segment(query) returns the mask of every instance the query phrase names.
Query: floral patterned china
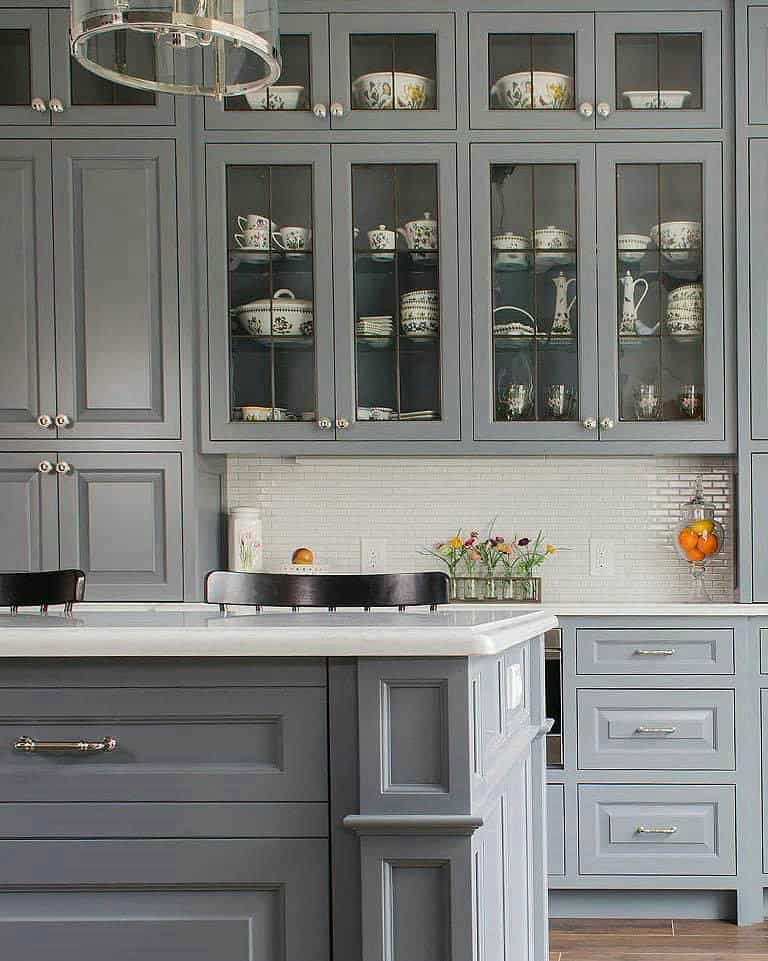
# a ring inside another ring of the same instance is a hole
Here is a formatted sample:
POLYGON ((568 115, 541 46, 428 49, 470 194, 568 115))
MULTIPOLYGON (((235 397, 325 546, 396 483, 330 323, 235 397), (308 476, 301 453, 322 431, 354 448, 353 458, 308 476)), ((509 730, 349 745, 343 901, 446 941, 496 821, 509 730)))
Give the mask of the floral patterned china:
POLYGON ((383 224, 379 224, 375 229, 369 230, 367 235, 369 247, 372 252, 371 259, 378 261, 390 261, 394 259, 397 242, 397 235, 395 231, 383 224))
POLYGON ((618 256, 621 261, 628 264, 640 262, 646 254, 647 249, 651 243, 651 238, 647 235, 627 233, 618 235, 618 256))
POLYGON ((314 329, 312 301, 296 298, 293 292, 287 289, 279 289, 271 299, 262 299, 250 302, 233 309, 232 313, 242 328, 252 336, 296 336, 311 337, 314 329))
POLYGON ((702 222, 688 221, 668 221, 653 227, 651 231, 651 239, 662 250, 664 258, 673 262, 686 261, 690 259, 690 252, 702 250, 702 222))
POLYGON ((681 285, 669 293, 666 303, 665 321, 667 332, 674 336, 699 336, 703 331, 703 286, 699 283, 681 285))
POLYGON ((427 211, 423 215, 423 219, 417 219, 406 222, 404 228, 398 228, 397 232, 404 238, 410 250, 420 250, 435 251, 438 246, 438 233, 437 220, 433 218, 431 212, 427 211))
POLYGON ((434 82, 431 78, 412 73, 383 71, 365 74, 353 80, 351 87, 353 107, 358 109, 377 110, 399 109, 404 110, 435 109, 434 82))
POLYGON ((295 85, 282 84, 268 87, 255 92, 245 94, 248 105, 252 110, 295 110, 304 109, 306 105, 305 98, 305 89, 303 85, 295 85))
POLYGON ((636 90, 634 91, 624 91, 622 95, 629 103, 631 109, 679 109, 683 107, 687 99, 691 96, 691 92, 687 90, 636 90))
POLYGON ((286 252, 288 258, 300 256, 309 249, 311 242, 311 231, 304 227, 292 226, 285 226, 272 233, 273 241, 277 247, 286 252))
POLYGON ((492 245, 496 253, 495 264, 497 268, 518 269, 527 267, 530 262, 530 238, 509 231, 492 236, 492 245))
POLYGON ((501 76, 491 88, 491 98, 501 107, 507 109, 567 109, 573 105, 573 78, 566 74, 544 71, 525 71, 501 76))
POLYGON ((262 214, 251 213, 236 217, 240 232, 233 235, 239 248, 249 251, 269 251, 272 234, 277 231, 277 225, 262 214))

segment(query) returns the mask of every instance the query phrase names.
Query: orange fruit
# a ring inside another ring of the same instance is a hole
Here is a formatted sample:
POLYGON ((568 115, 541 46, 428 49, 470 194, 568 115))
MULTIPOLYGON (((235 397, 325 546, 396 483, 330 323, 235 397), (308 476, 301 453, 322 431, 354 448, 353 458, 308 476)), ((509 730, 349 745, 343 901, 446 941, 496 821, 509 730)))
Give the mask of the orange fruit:
POLYGON ((699 540, 699 536, 689 528, 685 528, 678 533, 678 542, 681 548, 685 551, 687 551, 697 547, 699 540))
POLYGON ((710 555, 716 552, 718 548, 718 540, 715 534, 709 533, 709 534, 698 537, 697 549, 701 551, 705 555, 710 555))
POLYGON ((699 562, 703 560, 705 556, 703 552, 696 547, 686 550, 685 554, 686 558, 689 562, 694 563, 699 562))

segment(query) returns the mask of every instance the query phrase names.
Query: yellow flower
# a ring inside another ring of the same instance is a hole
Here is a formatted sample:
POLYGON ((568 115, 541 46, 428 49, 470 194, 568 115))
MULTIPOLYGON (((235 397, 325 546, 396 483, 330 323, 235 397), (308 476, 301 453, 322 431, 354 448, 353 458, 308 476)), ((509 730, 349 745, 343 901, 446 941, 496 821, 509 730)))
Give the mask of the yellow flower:
POLYGON ((556 552, 556 548, 552 545, 547 543, 546 548, 546 553, 549 554, 553 554, 556 552))
POLYGON ((462 541, 458 537, 454 536, 448 543, 448 546, 455 550, 461 549, 462 545, 462 541))

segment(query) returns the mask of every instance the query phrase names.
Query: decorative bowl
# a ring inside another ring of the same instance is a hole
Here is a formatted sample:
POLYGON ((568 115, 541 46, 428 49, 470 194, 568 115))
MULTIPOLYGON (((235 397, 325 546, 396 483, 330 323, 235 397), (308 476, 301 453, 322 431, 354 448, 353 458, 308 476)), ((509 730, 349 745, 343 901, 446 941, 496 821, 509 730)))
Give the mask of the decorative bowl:
POLYGON ((668 313, 665 318, 665 324, 668 333, 673 336, 700 335, 703 330, 703 312, 692 310, 685 312, 681 312, 673 315, 668 313))
POLYGON ((304 108, 304 97, 305 89, 303 85, 294 85, 282 84, 265 88, 255 92, 245 94, 248 105, 252 110, 298 110, 304 108))
POLYGON ((702 245, 702 227, 701 222, 689 221, 668 221, 655 226, 651 229, 651 240, 663 251, 663 255, 667 260, 679 262, 690 260, 690 252, 700 250, 702 245))
POLYGON ((530 248, 530 239, 525 236, 510 232, 500 233, 492 237, 492 245, 497 250, 526 250, 530 248))
POLYGON ((435 289, 418 289, 413 291, 407 292, 401 295, 401 307, 422 306, 434 307, 437 308, 439 303, 439 292, 435 289))
POLYGON ((359 109, 377 110, 390 109, 404 109, 408 110, 435 109, 434 82, 431 78, 411 73, 382 71, 365 74, 353 80, 351 87, 353 107, 359 109))
POLYGON ((234 308, 232 312, 243 329, 252 336, 312 336, 314 327, 313 322, 313 301, 297 299, 291 290, 283 289, 277 290, 273 298, 253 301, 234 308))
POLYGON ((679 109, 683 107, 686 99, 691 96, 691 92, 686 90, 649 90, 643 91, 637 90, 635 91, 624 91, 622 96, 629 101, 631 109, 679 109))
POLYGON ((242 419, 246 422, 266 422, 289 421, 298 421, 298 417, 296 413, 285 408, 277 408, 258 406, 241 406, 242 419))
POLYGON ((703 304, 703 287, 701 283, 691 283, 682 285, 676 288, 669 293, 667 299, 667 314, 673 309, 682 308, 696 308, 701 311, 703 304))
POLYGON ((426 315, 422 316, 415 316, 401 319, 400 329, 403 335, 411 338, 431 336, 439 332, 439 317, 432 317, 426 315))
POLYGON ((561 250, 574 248, 574 238, 569 230, 552 225, 539 228, 533 232, 531 245, 537 250, 543 250, 556 249, 561 250))
POLYGON ((627 233, 618 235, 618 255, 620 260, 625 263, 633 263, 640 262, 645 255, 647 249, 651 242, 650 236, 638 234, 627 233))
POLYGON ((491 97, 504 109, 567 109, 573 105, 573 78, 566 74, 544 71, 523 71, 501 76, 491 88, 491 97))

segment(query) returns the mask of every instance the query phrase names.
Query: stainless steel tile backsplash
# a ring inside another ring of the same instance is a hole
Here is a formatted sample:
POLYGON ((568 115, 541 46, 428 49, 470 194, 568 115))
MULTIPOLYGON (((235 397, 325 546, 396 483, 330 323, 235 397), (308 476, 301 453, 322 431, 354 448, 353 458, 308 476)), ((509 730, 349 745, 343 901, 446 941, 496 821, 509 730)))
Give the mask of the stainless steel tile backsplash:
POLYGON ((227 473, 229 506, 253 505, 262 508, 267 568, 276 569, 289 561, 292 548, 308 545, 315 551, 318 563, 339 571, 359 570, 361 536, 384 538, 387 543, 387 569, 405 571, 435 567, 435 563, 417 553, 420 547, 451 535, 459 527, 484 529, 495 516, 499 534, 533 537, 541 527, 550 543, 569 548, 548 561, 544 570, 544 601, 583 602, 674 602, 685 598, 690 588, 690 572, 672 547, 670 530, 699 473, 703 475, 706 495, 716 504, 726 531, 726 550, 712 562, 706 581, 713 601, 734 599, 733 510, 735 461, 730 458, 568 458, 562 457, 273 459, 230 456, 227 473), (611 577, 592 577, 589 572, 589 537, 597 537, 614 542, 615 572, 611 577))

